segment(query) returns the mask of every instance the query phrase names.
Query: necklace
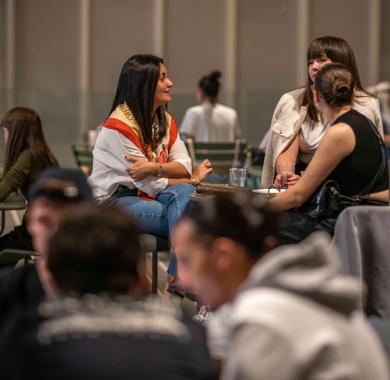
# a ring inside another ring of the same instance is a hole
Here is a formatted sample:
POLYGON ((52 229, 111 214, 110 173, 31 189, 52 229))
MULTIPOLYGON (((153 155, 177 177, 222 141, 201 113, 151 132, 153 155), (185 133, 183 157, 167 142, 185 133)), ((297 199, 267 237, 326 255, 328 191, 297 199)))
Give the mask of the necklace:
POLYGON ((156 121, 155 120, 152 124, 152 138, 155 143, 159 138, 159 131, 160 127, 158 122, 156 121))

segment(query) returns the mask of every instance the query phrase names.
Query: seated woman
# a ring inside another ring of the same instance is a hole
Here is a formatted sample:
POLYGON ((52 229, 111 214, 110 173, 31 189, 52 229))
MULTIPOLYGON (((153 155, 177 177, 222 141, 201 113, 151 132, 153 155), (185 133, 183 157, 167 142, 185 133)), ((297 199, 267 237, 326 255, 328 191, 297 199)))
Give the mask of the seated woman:
MULTIPOLYGON (((97 138, 93 153, 93 169, 89 180, 96 196, 102 201, 118 205, 136 218, 141 225, 145 233, 167 237, 187 204, 194 189, 212 170, 210 162, 206 160, 192 172, 192 163, 185 146, 178 134, 175 120, 166 110, 166 104, 171 101, 171 89, 173 84, 169 78, 167 70, 162 59, 151 55, 136 55, 129 58, 125 63, 120 74, 116 93, 110 115, 105 122, 97 138)), ((175 276, 176 272, 175 260, 172 258, 168 274, 175 276)))
MULTIPOLYGON (((266 149, 261 182, 262 188, 267 188, 273 184, 275 176, 290 166, 295 167, 295 172, 299 174, 303 171, 312 158, 329 126, 327 122, 319 117, 313 98, 311 88, 318 72, 324 65, 331 63, 339 63, 345 65, 354 76, 354 89, 352 107, 372 121, 383 136, 383 130, 378 99, 372 96, 363 90, 354 53, 348 42, 338 37, 325 36, 314 39, 309 46, 307 53, 307 85, 303 88, 292 91, 283 95, 276 108, 273 117, 266 149)), ((288 185, 295 184, 299 176, 291 176, 288 185)))
POLYGON ((201 78, 198 85, 197 98, 199 105, 189 108, 185 114, 180 129, 180 133, 184 136, 191 138, 198 142, 234 142, 240 135, 240 130, 238 120, 237 113, 234 109, 218 103, 218 97, 220 86, 220 82, 221 72, 215 71, 210 74, 201 78))
MULTIPOLYGON (((1 123, 4 135, 5 147, 4 172, 3 177, 0 182, 0 202, 13 192, 18 191, 27 198, 27 192, 29 187, 43 170, 49 167, 58 166, 57 161, 47 144, 43 133, 41 120, 38 114, 31 109, 23 107, 17 107, 8 111, 4 117, 1 123)), ((0 238, 0 250, 9 249, 16 249, 33 250, 31 238, 26 229, 24 219, 21 226, 17 226, 14 230, 0 238)))
MULTIPOLYGON (((284 192, 277 195, 271 202, 281 210, 290 210, 305 203, 326 180, 333 180, 337 182, 341 194, 352 197, 359 195, 371 184, 370 194, 366 195, 369 199, 388 202, 389 198, 389 179, 387 167, 387 160, 383 161, 383 144, 378 133, 366 117, 352 108, 353 95, 355 87, 354 76, 345 66, 338 64, 330 64, 325 66, 319 71, 314 80, 313 99, 317 110, 321 116, 330 126, 326 131, 317 150, 304 173, 294 186, 290 187, 284 192)), ((300 241, 314 231, 324 229, 333 234, 334 223, 309 216, 308 214, 295 210, 288 213, 288 221, 281 234, 281 243, 294 243, 300 241)))

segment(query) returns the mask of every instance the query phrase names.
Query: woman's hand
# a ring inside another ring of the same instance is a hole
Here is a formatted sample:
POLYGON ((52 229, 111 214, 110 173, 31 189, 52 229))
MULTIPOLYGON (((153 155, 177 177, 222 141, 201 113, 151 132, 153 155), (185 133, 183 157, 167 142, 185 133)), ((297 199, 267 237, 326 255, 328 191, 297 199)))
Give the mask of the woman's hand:
POLYGON ((284 175, 278 174, 275 178, 274 184, 273 186, 278 189, 285 188, 289 188, 295 185, 301 177, 295 173, 289 172, 290 173, 282 174, 284 175))
POLYGON ((294 173, 291 173, 291 174, 287 176, 287 187, 289 188, 295 185, 301 177, 298 175, 294 173))
POLYGON ((211 162, 210 161, 206 159, 200 165, 196 166, 193 170, 193 176, 195 179, 197 183, 200 183, 213 171, 211 162))
POLYGON ((156 171, 156 163, 150 162, 145 159, 145 158, 137 156, 132 155, 130 156, 125 156, 125 159, 132 163, 131 165, 127 167, 126 172, 131 176, 134 181, 139 181, 149 176, 155 175, 156 171))

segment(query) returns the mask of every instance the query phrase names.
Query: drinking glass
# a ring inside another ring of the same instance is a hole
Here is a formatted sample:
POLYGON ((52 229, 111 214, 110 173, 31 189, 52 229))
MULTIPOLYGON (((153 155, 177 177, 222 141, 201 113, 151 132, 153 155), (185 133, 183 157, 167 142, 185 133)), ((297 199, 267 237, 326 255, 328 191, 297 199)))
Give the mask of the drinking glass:
POLYGON ((238 168, 233 168, 229 169, 229 184, 233 186, 244 187, 245 187, 245 184, 247 171, 246 169, 238 168))

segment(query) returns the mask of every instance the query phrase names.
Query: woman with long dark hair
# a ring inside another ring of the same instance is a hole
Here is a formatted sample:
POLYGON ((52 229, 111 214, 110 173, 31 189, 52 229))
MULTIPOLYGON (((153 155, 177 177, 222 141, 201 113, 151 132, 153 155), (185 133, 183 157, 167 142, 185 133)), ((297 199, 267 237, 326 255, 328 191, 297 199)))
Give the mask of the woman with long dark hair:
POLYGON ((284 192, 277 195, 271 202, 281 210, 289 210, 285 227, 281 231, 280 237, 282 243, 297 243, 315 230, 325 230, 332 235, 337 215, 337 209, 329 216, 311 213, 311 200, 325 182, 332 181, 336 183, 340 194, 347 197, 371 200, 388 204, 389 198, 389 177, 383 142, 371 121, 365 116, 352 107, 356 86, 354 74, 345 66, 338 64, 327 64, 315 76, 312 98, 318 114, 329 125, 314 155, 307 168, 296 184, 284 192))
MULTIPOLYGON (((166 66, 161 58, 150 55, 136 55, 129 58, 125 63, 120 74, 116 93, 110 114, 98 136, 93 153, 93 168, 90 181, 96 196, 102 201, 118 205, 134 216, 140 223, 146 233, 167 237, 182 212, 189 201, 195 185, 201 181, 212 171, 210 162, 206 161, 192 171, 192 163, 185 146, 178 134, 175 119, 166 110, 166 104, 171 101, 171 89, 173 84, 169 78, 166 66)), ((169 272, 173 277, 176 273, 175 261, 172 260, 169 272)))
POLYGON ((180 129, 181 134, 193 139, 198 142, 232 142, 240 136, 240 131, 237 113, 233 108, 220 104, 218 101, 220 86, 220 81, 221 73, 218 71, 214 71, 207 75, 203 76, 198 82, 197 98, 199 105, 191 107, 185 113, 180 129))
MULTIPOLYGON (((297 174, 305 170, 330 124, 322 119, 314 104, 312 92, 312 85, 319 70, 325 65, 331 63, 340 63, 347 67, 354 77, 354 87, 352 107, 370 119, 383 136, 383 130, 378 99, 364 91, 360 78, 355 57, 352 49, 348 42, 338 37, 325 36, 314 39, 309 46, 307 53, 308 76, 306 87, 283 94, 276 108, 273 115, 263 168, 262 179, 262 187, 267 188, 274 183, 275 177, 286 170, 288 173, 287 186, 293 186, 300 176, 294 174, 294 167, 297 174)), ((275 184, 278 185, 278 177, 275 184)))
MULTIPOLYGON (((13 192, 18 191, 27 198, 27 190, 41 172, 48 167, 58 166, 58 162, 45 141, 41 120, 38 114, 31 109, 24 107, 17 107, 8 111, 5 115, 1 123, 3 129, 5 144, 4 170, 3 177, 0 183, 0 201, 4 200, 7 196, 13 192)), ((27 232, 24 223, 20 226, 16 227, 12 232, 0 238, 0 250, 8 248, 13 249, 23 249, 32 250, 32 246, 31 239, 27 232)))

